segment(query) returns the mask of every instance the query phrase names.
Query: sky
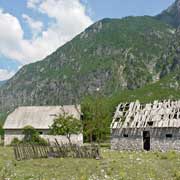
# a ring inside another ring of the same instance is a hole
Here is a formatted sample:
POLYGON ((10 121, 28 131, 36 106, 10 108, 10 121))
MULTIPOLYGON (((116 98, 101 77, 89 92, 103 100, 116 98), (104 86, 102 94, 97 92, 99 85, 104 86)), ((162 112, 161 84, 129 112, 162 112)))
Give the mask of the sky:
POLYGON ((81 32, 90 25, 99 20, 105 18, 121 18, 132 15, 136 16, 149 15, 156 15, 171 5, 175 0, 149 0, 151 1, 143 0, 0 0, 0 81, 11 78, 23 65, 41 60, 81 32))

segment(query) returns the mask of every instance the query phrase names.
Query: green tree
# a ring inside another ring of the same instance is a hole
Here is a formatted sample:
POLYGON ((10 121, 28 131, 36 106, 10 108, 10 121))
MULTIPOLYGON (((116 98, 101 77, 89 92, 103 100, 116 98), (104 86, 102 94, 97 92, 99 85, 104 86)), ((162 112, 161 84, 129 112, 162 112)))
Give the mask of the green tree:
POLYGON ((30 126, 25 126, 23 129, 24 139, 23 137, 23 142, 28 143, 44 144, 48 144, 47 143, 44 139, 39 136, 39 133, 34 127, 30 126))
POLYGON ((51 130, 51 134, 56 135, 64 135, 66 136, 68 140, 70 145, 72 144, 71 139, 71 135, 74 134, 78 134, 82 133, 82 122, 79 120, 75 118, 71 115, 69 115, 65 113, 64 112, 61 116, 61 114, 56 117, 58 118, 55 118, 54 122, 50 128, 51 130))
POLYGON ((87 142, 91 142, 91 144, 94 138, 93 137, 95 129, 95 125, 93 124, 95 124, 93 117, 93 105, 92 101, 93 102, 91 98, 90 97, 86 97, 83 101, 82 103, 83 119, 83 132, 84 140, 87 142))
POLYGON ((107 98, 99 94, 95 96, 90 96, 85 98, 82 103, 82 110, 84 115, 83 124, 83 130, 84 136, 86 141, 91 141, 89 142, 95 141, 99 143, 101 142, 99 141, 104 141, 108 139, 110 132, 110 125, 112 118, 112 113, 110 110, 107 98))
POLYGON ((0 135, 3 139, 4 135, 4 132, 3 125, 8 115, 8 113, 6 113, 0 112, 0 135))
POLYGON ((2 136, 3 138, 4 134, 4 130, 1 124, 0 126, 0 136, 2 136))

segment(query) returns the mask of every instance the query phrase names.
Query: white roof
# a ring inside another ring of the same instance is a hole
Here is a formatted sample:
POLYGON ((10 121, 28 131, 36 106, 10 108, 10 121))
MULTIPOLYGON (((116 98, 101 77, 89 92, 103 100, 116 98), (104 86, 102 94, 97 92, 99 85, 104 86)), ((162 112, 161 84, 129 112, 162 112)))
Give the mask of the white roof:
POLYGON ((53 123, 53 122, 57 115, 61 114, 64 112, 78 119, 80 119, 81 113, 81 109, 80 105, 74 106, 76 105, 69 105, 65 106, 32 106, 20 107, 18 108, 8 116, 3 127, 5 129, 23 129, 24 127, 29 125, 37 129, 49 129, 49 125, 50 127, 53 123))
POLYGON ((180 128, 180 101, 176 101, 167 100, 163 101, 160 102, 156 101, 152 103, 144 104, 140 104, 140 102, 138 101, 130 103, 120 104, 118 106, 115 113, 111 126, 111 128, 138 128, 153 127, 151 128, 173 127, 180 128))

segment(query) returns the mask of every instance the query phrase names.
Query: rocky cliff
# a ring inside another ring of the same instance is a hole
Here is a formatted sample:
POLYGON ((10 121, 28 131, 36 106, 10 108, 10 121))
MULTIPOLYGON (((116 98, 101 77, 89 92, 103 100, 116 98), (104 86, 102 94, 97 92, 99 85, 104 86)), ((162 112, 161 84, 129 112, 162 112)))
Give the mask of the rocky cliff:
POLYGON ((177 28, 180 24, 180 0, 176 0, 168 9, 164 11, 160 14, 156 16, 156 18, 168 24, 170 24, 174 27, 177 28))

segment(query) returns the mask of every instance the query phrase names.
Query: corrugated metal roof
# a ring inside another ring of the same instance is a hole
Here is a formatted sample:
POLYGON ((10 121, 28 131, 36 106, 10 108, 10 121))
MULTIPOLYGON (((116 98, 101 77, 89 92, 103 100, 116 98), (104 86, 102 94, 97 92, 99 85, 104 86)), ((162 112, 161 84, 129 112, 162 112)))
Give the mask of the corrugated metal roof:
POLYGON ((56 116, 63 113, 64 112, 78 119, 80 119, 81 113, 81 109, 80 105, 74 106, 76 105, 68 105, 66 106, 32 106, 20 107, 18 108, 8 116, 3 127, 5 129, 21 129, 28 125, 30 125, 37 129, 49 129, 49 126, 52 125, 54 120, 56 116))
POLYGON ((140 104, 140 102, 138 101, 130 103, 120 104, 118 106, 113 119, 111 126, 111 128, 134 128, 155 127, 180 127, 180 101, 173 101, 167 100, 169 101, 160 101, 162 102, 155 101, 152 103, 144 104, 140 104))

